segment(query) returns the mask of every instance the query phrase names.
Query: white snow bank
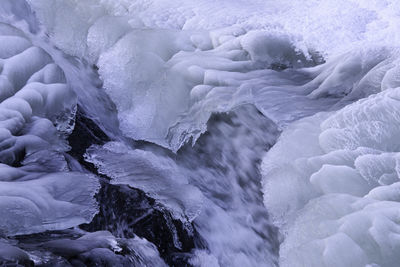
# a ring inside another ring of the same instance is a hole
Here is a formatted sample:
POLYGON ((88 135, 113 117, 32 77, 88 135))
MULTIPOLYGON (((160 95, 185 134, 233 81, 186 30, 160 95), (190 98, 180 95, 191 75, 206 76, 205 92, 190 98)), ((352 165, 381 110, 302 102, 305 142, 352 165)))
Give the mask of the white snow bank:
MULTIPOLYGON (((78 173, 62 173, 44 174, 33 180, 24 181, 14 180, 11 182, 0 182, 0 226, 3 234, 11 236, 15 235, 42 232, 48 230, 55 230, 64 229, 84 223, 90 222, 93 216, 97 211, 97 204, 93 197, 94 192, 98 189, 96 178, 78 173)), ((7 175, 7 171, 1 168, 2 173, 7 175)))
POLYGON ((134 1, 67 1, 63 0, 51 1, 30 1, 31 5, 51 36, 54 43, 69 54, 83 58, 98 66, 105 90, 117 107, 120 127, 125 136, 135 139, 150 141, 176 151, 187 141, 195 141, 206 129, 206 123, 211 113, 224 112, 244 103, 253 103, 265 114, 280 124, 327 109, 340 99, 320 99, 326 96, 340 98, 350 93, 348 100, 354 100, 379 91, 387 82, 380 82, 385 72, 391 68, 392 46, 397 39, 397 27, 400 23, 394 12, 397 8, 393 0, 379 5, 373 1, 330 1, 314 0, 306 4, 302 1, 230 1, 168 1, 160 0, 134 1), (326 65, 316 68, 278 73, 267 69, 288 66, 297 68, 310 66, 322 61, 314 51, 319 51, 330 59, 326 65), (375 35, 376 29, 380 24, 385 35, 375 35), (358 52, 360 46, 366 47, 358 52))
POLYGON ((8 235, 26 234, 73 227, 82 223, 89 222, 97 211, 97 205, 93 197, 98 189, 98 183, 96 178, 85 174, 69 172, 67 161, 62 152, 69 148, 64 139, 73 129, 77 98, 72 89, 66 84, 63 72, 45 51, 35 46, 23 32, 12 26, 0 23, 0 93, 0 224, 1 234, 8 235))
POLYGON ((400 131, 400 88, 387 90, 354 103, 334 113, 323 113, 295 122, 283 133, 278 142, 265 156, 262 166, 264 181, 264 201, 274 220, 286 237, 280 249, 280 266, 363 266, 376 264, 380 266, 396 266, 400 259, 397 252, 400 245, 398 236, 400 227, 398 218, 400 205, 399 188, 399 147, 398 143, 400 131))

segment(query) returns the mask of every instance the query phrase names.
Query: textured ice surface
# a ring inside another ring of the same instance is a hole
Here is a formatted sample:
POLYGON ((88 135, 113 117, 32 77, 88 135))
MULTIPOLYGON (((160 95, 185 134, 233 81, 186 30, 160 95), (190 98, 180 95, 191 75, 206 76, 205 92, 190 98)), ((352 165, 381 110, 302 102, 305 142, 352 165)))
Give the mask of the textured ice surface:
POLYGON ((349 105, 337 112, 321 114, 293 123, 282 135, 279 141, 268 153, 263 161, 264 189, 265 204, 273 216, 275 222, 286 235, 280 251, 281 266, 365 266, 369 264, 377 264, 381 266, 396 266, 399 261, 397 250, 400 245, 398 237, 399 183, 399 158, 398 154, 400 93, 399 88, 392 88, 349 105))
POLYGON ((146 151, 138 149, 133 150, 121 143, 111 142, 102 147, 94 146, 88 149, 86 160, 95 164, 101 173, 105 174, 112 178, 112 183, 117 184, 127 184, 142 190, 170 209, 177 219, 192 221, 200 212, 203 202, 203 197, 199 189, 190 185, 186 176, 181 173, 175 162, 171 159, 158 156, 150 151, 146 151), (130 163, 129 166, 125 166, 126 161, 130 163))
POLYGON ((76 95, 67 84, 63 72, 44 50, 32 44, 28 36, 18 29, 5 23, 0 23, 0 160, 0 227, 2 235, 14 235, 41 232, 46 230, 63 229, 77 225, 91 220, 97 210, 96 203, 93 197, 98 188, 98 183, 95 177, 80 173, 69 172, 68 160, 62 152, 69 148, 64 139, 73 127, 76 104, 76 95))
MULTIPOLYGON (((62 136, 70 132, 75 104, 79 102, 116 142, 90 148, 87 159, 116 182, 140 188, 182 220, 192 221, 207 244, 207 249, 197 249, 191 261, 198 265, 253 266, 274 265, 269 222, 259 194, 257 163, 277 133, 276 124, 263 121, 254 109, 228 115, 219 123, 209 122, 209 133, 201 138, 212 114, 229 112, 250 103, 284 130, 282 136, 263 161, 264 202, 284 236, 279 255, 281 266, 395 266, 398 261, 398 160, 399 116, 398 112, 399 62, 399 6, 397 0, 380 1, 338 0, 229 1, 105 0, 30 0, 31 4, 54 44, 68 54, 80 58, 73 64, 48 44, 32 42, 20 31, 1 23, 0 58, 0 131, 1 145, 0 160, 4 165, 3 185, 41 208, 40 198, 29 191, 29 187, 49 195, 49 209, 35 213, 32 220, 55 222, 35 231, 60 228, 89 220, 96 183, 85 175, 69 172, 69 162, 62 153, 67 148, 62 136), (98 68, 105 91, 113 102, 88 82, 91 71, 82 67, 86 61, 98 68), (70 205, 84 205, 78 210, 71 206, 70 219, 52 211, 66 195, 70 205), (177 154, 147 145, 136 148, 118 132, 117 127, 129 138, 149 141, 168 148, 177 154), (65 183, 64 192, 51 189, 56 176, 65 183), (71 189, 68 182, 81 175, 84 182, 71 189), (75 192, 89 186, 84 199, 74 197, 75 192), (190 140, 199 142, 192 149, 183 145, 190 140), (29 184, 26 188, 15 190, 16 183, 29 184), (118 113, 118 123, 113 116, 113 103, 118 113), (343 108, 348 103, 367 98, 343 108)), ((34 33, 37 28, 32 15, 23 11, 24 1, 3 0, 0 14, 15 14, 1 19, 14 22, 23 17, 26 23, 15 24, 34 33)), ((26 213, 33 212, 29 205, 22 205, 26 213)), ((19 232, 10 226, 6 231, 19 232)))
POLYGON ((24 251, 16 247, 11 244, 6 240, 1 239, 0 242, 0 262, 1 264, 5 264, 9 262, 12 263, 18 262, 19 264, 28 266, 32 263, 31 262, 29 255, 24 251))
POLYGON ((157 249, 150 243, 147 240, 137 237, 129 239, 121 239, 114 237, 109 231, 97 231, 99 232, 87 233, 76 239, 64 238, 46 242, 44 242, 41 246, 52 252, 53 254, 61 256, 67 259, 74 258, 71 261, 73 265, 77 265, 112 266, 167 266, 159 256, 157 249))
MULTIPOLYGON (((95 4, 91 1, 55 1, 50 4, 46 1, 33 1, 32 5, 47 28, 54 42, 66 52, 84 58, 97 65, 106 91, 117 107, 120 128, 125 135, 134 139, 151 141, 176 151, 192 138, 194 142, 206 129, 206 123, 212 112, 226 112, 237 106, 247 103, 256 103, 264 113, 285 114, 285 120, 311 113, 312 108, 329 107, 336 101, 332 100, 315 101, 307 98, 305 91, 298 87, 308 82, 313 78, 311 74, 285 72, 280 75, 268 68, 292 66, 297 67, 313 65, 318 61, 317 56, 306 49, 302 51, 297 48, 291 35, 266 31, 248 29, 242 25, 231 25, 225 28, 182 29, 177 25, 173 26, 168 23, 149 22, 142 15, 157 7, 159 8, 167 3, 152 4, 141 13, 141 3, 123 15, 117 6, 112 7, 111 3, 95 4), (308 110, 301 109, 296 116, 290 111, 284 112, 279 104, 274 107, 258 99, 269 99, 271 103, 277 98, 284 99, 297 98, 299 102, 296 107, 309 106, 308 110), (67 39, 63 36, 74 36, 67 39), (71 21, 77 25, 70 25, 71 21)), ((208 3, 204 2, 199 5, 204 8, 208 3)), ((182 10, 184 17, 187 11, 182 10)))
POLYGON ((285 122, 329 108, 335 101, 327 99, 316 101, 320 96, 342 97, 354 89, 353 99, 367 95, 377 89, 363 86, 371 80, 379 87, 379 77, 389 66, 385 59, 389 58, 390 51, 382 51, 389 44, 395 43, 398 38, 396 27, 400 22, 395 16, 395 0, 380 4, 370 1, 342 1, 336 2, 316 0, 305 3, 301 1, 234 1, 134 1, 42 1, 30 1, 39 17, 58 46, 68 53, 85 58, 97 65, 107 93, 116 105, 121 129, 125 136, 135 139, 150 141, 176 151, 186 142, 196 140, 200 134, 206 132, 206 123, 212 112, 224 112, 244 103, 254 103, 266 115, 281 123, 285 122), (285 71, 280 74, 265 69, 277 67, 305 67, 320 62, 315 51, 319 51, 332 60, 326 66, 316 69, 285 71), (385 25, 381 31, 387 34, 375 34, 377 25, 385 25), (366 45, 364 51, 357 52, 359 45, 366 45), (305 98, 308 93, 312 98, 305 98))
POLYGON ((89 233, 79 230, 69 230, 45 233, 38 235, 23 236, 18 239, 0 239, 0 264, 8 266, 17 263, 21 266, 167 266, 160 257, 156 247, 146 240, 135 236, 135 237, 127 239, 114 237, 109 231, 100 231, 89 233))

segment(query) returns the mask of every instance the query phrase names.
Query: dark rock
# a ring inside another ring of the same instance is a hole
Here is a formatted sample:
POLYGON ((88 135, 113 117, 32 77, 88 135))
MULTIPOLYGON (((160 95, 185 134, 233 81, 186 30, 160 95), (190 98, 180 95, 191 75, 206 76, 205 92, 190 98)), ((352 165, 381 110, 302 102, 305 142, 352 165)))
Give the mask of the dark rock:
POLYGON ((99 203, 100 210, 91 223, 81 226, 82 229, 91 232, 102 230, 107 230, 117 237, 124 238, 132 238, 136 235, 140 237, 145 238, 157 247, 161 256, 166 262, 172 266, 181 266, 188 265, 188 255, 191 250, 196 247, 204 247, 192 224, 184 225, 180 220, 174 220, 169 212, 162 207, 140 190, 123 185, 113 185, 108 183, 109 178, 99 174, 96 169, 92 164, 85 161, 83 156, 87 148, 94 144, 101 145, 110 140, 106 134, 91 119, 84 115, 78 106, 75 126, 74 130, 68 139, 69 143, 72 148, 68 153, 77 160, 89 171, 103 177, 102 187, 96 197, 99 203))

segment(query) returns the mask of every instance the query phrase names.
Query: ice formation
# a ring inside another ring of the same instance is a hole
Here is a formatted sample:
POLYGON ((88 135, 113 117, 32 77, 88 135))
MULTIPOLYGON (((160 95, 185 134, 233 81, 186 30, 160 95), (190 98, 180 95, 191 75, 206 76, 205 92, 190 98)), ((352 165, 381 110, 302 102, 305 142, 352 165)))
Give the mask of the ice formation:
POLYGON ((17 262, 21 266, 41 266, 61 264, 65 266, 139 266, 147 265, 156 266, 167 266, 161 258, 155 246, 144 239, 137 237, 127 239, 121 238, 117 238, 107 231, 99 231, 90 233, 82 232, 77 237, 73 236, 69 236, 67 232, 60 234, 59 238, 55 240, 46 240, 46 234, 44 234, 40 244, 29 244, 29 240, 21 240, 19 245, 25 246, 26 250, 19 249, 14 242, 4 239, 0 239, 0 262, 5 263, 17 262), (128 256, 123 254, 131 252, 132 254, 128 256), (69 259, 69 261, 61 259, 69 259), (43 249, 47 250, 44 253, 43 249))
POLYGON ((32 1, 33 6, 51 34, 55 43, 69 53, 81 57, 85 57, 98 66, 106 91, 117 106, 121 130, 128 137, 154 142, 175 151, 191 139, 196 140, 200 134, 206 132, 206 123, 212 112, 225 112, 244 103, 253 103, 269 117, 278 117, 278 123, 311 114, 333 104, 326 99, 320 104, 303 97, 305 93, 302 86, 307 85, 307 93, 313 96, 330 95, 339 96, 350 93, 337 86, 350 87, 381 61, 368 50, 352 55, 355 43, 374 38, 375 43, 390 40, 377 40, 372 27, 379 23, 385 23, 394 16, 389 12, 393 5, 380 6, 371 1, 364 5, 343 1, 339 2, 353 11, 343 15, 337 8, 340 4, 327 1, 314 1, 305 5, 302 1, 275 3, 256 1, 244 4, 239 1, 229 4, 224 1, 211 2, 206 0, 193 2, 169 1, 141 1, 137 2, 121 1, 114 3, 107 1, 98 4, 93 1, 51 1, 32 1), (288 72, 279 75, 264 68, 273 66, 305 67, 319 62, 318 50, 330 56, 348 52, 351 56, 344 62, 340 59, 330 61, 331 66, 324 66, 325 71, 288 72), (302 18, 301 12, 308 13, 333 12, 324 23, 314 20, 296 24, 288 20, 293 17, 302 18), (298 98, 293 103, 295 111, 281 108, 293 98, 298 98), (331 83, 347 79, 341 86, 331 83), (304 33, 306 27, 317 30, 304 33), (376 18, 378 11, 386 16, 376 18), (316 33, 323 41, 316 42, 316 33), (226 10, 222 20, 221 10, 226 10), (339 38, 347 46, 338 43, 339 38), (64 21, 74 21, 73 25, 64 21), (333 30, 341 30, 337 35, 333 30), (355 13, 359 20, 353 19, 355 13), (317 81, 309 84, 312 79, 317 81))
POLYGON ((397 249, 399 245, 398 237, 399 175, 398 171, 399 99, 399 88, 392 88, 350 105, 335 113, 321 114, 295 122, 283 134, 278 142, 269 152, 264 159, 263 164, 265 203, 277 223, 285 234, 285 240, 281 247, 281 266, 364 266, 377 264, 379 266, 395 266, 399 260, 397 249))
POLYGON ((214 116, 209 124, 210 136, 202 136, 193 148, 187 147, 171 158, 166 152, 158 149, 132 149, 120 143, 110 142, 101 147, 93 146, 87 150, 86 159, 98 167, 99 172, 112 178, 112 184, 125 184, 141 189, 153 197, 177 218, 188 224, 192 222, 210 250, 197 249, 191 259, 197 266, 256 266, 261 262, 267 266, 273 266, 276 261, 273 251, 276 242, 273 238, 273 229, 269 222, 267 213, 262 205, 262 197, 259 188, 260 174, 255 166, 262 152, 273 143, 278 132, 275 125, 269 120, 263 117, 253 106, 242 106, 225 115, 214 116), (222 160, 217 162, 203 160, 210 155, 222 160), (232 143, 218 144, 222 139, 232 139, 232 143), (130 162, 129 166, 124 164, 130 162))
POLYGON ((8 24, 0 23, 0 142, 1 146, 0 159, 0 216, 0 226, 2 234, 11 235, 41 232, 46 230, 65 229, 85 222, 89 222, 97 210, 96 202, 93 197, 98 188, 98 182, 93 176, 69 171, 68 160, 63 153, 69 147, 63 138, 72 130, 74 119, 74 114, 76 107, 76 95, 66 83, 63 72, 44 50, 32 44, 29 38, 20 30, 8 24))
MULTIPOLYGON (((107 136, 107 143, 87 144, 85 158, 77 159, 107 178, 112 186, 127 186, 139 189, 201 239, 201 245, 195 244, 187 262, 197 266, 394 266, 399 262, 398 214, 399 192, 399 85, 399 6, 396 0, 315 0, 251 1, 171 0, 1 0, 0 9, 0 235, 11 236, 70 228, 91 221, 98 208, 94 196, 99 188, 99 180, 65 152, 70 149, 67 138, 74 129, 77 106, 98 128, 94 129, 107 136), (268 212, 282 235, 278 260, 276 232, 269 219, 268 212), (261 176, 257 165, 262 159, 261 176)), ((56 255, 61 250, 72 251, 75 258, 90 260, 104 253, 106 260, 126 261, 114 253, 118 248, 109 244, 125 244, 140 261, 134 263, 164 265, 154 245, 142 238, 120 239, 107 232, 80 233, 73 237, 48 243, 47 249, 56 255)), ((27 261, 33 256, 6 240, 0 240, 0 259, 27 261)), ((182 247, 173 226, 169 225, 175 249, 182 247)))
MULTIPOLYGON (((211 30, 187 29, 181 30, 176 27, 149 27, 142 18, 133 11, 123 16, 116 11, 105 6, 91 5, 89 0, 73 4, 62 1, 57 1, 49 5, 47 1, 34 1, 32 4, 52 35, 55 43, 71 54, 89 59, 92 63, 97 65, 107 93, 116 105, 121 129, 125 135, 134 139, 151 141, 176 151, 193 137, 193 143, 206 129, 206 123, 212 113, 219 112, 226 112, 241 104, 254 103, 266 113, 271 113, 272 117, 284 114, 286 120, 314 112, 305 110, 300 106, 313 106, 321 110, 321 104, 306 98, 305 92, 296 87, 306 84, 313 78, 312 74, 289 71, 280 75, 266 67, 298 67, 314 65, 319 59, 317 55, 298 50, 293 44, 293 38, 286 34, 272 34, 266 31, 254 30, 248 31, 244 27, 233 25, 225 28, 211 30), (284 102, 288 98, 298 98, 296 115, 289 111, 282 112, 278 102, 284 102), (72 16, 78 25, 79 29, 64 23, 65 19, 71 20, 72 16), (55 17, 53 12, 63 12, 55 17), (74 36, 67 40, 62 36, 74 36), (92 7, 91 12, 87 12, 88 6, 92 7), (70 35, 67 31, 73 31, 70 35)), ((329 107, 335 100, 324 99, 323 102, 329 107)))

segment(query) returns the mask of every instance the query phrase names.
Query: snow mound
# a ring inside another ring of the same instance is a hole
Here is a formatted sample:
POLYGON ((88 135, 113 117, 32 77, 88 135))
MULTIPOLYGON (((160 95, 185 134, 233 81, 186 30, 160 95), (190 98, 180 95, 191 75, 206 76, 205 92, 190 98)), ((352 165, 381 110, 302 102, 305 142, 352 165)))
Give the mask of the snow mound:
POLYGON ((330 113, 321 113, 294 123, 283 133, 278 142, 266 155, 262 164, 264 195, 264 202, 271 213, 275 223, 286 236, 280 250, 280 266, 363 266, 376 264, 383 267, 396 265, 400 259, 397 251, 400 245, 398 237, 399 229, 400 188, 399 155, 400 148, 397 141, 400 133, 400 88, 392 88, 354 103, 336 112, 330 113))
MULTIPOLYGON (((48 230, 56 230, 69 228, 90 221, 97 210, 97 205, 93 198, 93 192, 97 190, 97 185, 94 177, 89 177, 83 174, 70 172, 71 173, 62 173, 44 174, 32 180, 23 181, 15 180, 11 182, 0 182, 0 203, 1 209, 0 213, 1 217, 0 222, 2 233, 9 236, 41 232, 48 230)), ((1 168, 2 173, 7 174, 5 168, 1 168)))
POLYGON ((97 211, 96 203, 93 197, 98 189, 98 183, 96 178, 82 173, 69 172, 68 157, 62 153, 69 148, 64 138, 73 130, 77 98, 74 92, 66 83, 64 73, 44 50, 32 44, 31 40, 20 30, 8 24, 0 23, 0 174, 0 222, 1 234, 8 235, 26 234, 58 229, 63 229, 90 221, 97 211))
POLYGON ((353 101, 379 91, 382 84, 380 80, 391 67, 392 49, 388 44, 395 43, 397 21, 391 11, 394 7, 392 1, 378 6, 375 2, 342 1, 333 5, 330 1, 314 0, 307 4, 302 1, 280 1, 279 5, 271 1, 232 2, 203 0, 199 1, 109 1, 42 1, 29 1, 55 44, 69 54, 83 58, 98 66, 107 93, 116 105, 120 127, 125 136, 138 140, 146 140, 176 151, 188 141, 195 142, 206 129, 206 123, 212 113, 226 112, 242 104, 253 103, 261 111, 280 125, 331 107, 341 98, 349 94, 348 100, 353 101), (385 30, 391 38, 376 37, 373 33, 374 26, 390 22, 385 30), (329 58, 328 63, 316 68, 307 68, 323 62, 316 50, 329 58), (337 6, 342 6, 352 12, 342 12, 337 6), (358 52, 360 44, 366 48, 358 52), (293 69, 277 72, 288 67, 293 69))

